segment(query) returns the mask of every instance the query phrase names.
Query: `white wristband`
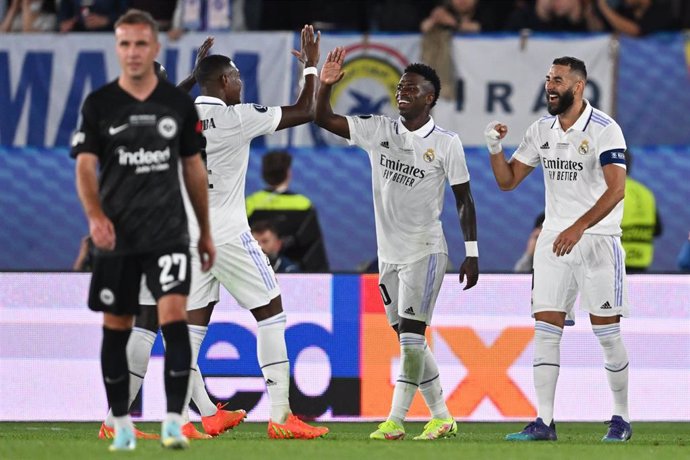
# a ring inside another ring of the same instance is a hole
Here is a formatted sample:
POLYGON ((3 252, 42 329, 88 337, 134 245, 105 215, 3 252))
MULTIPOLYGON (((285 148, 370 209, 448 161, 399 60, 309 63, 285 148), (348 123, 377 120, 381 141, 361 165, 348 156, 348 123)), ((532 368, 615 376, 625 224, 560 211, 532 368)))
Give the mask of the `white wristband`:
POLYGON ((478 245, 477 241, 466 241, 465 244, 466 257, 478 257, 478 245))
POLYGON ((312 75, 316 76, 318 75, 317 68, 312 66, 310 67, 306 67, 303 71, 303 76, 305 77, 308 75, 312 75))
POLYGON ((487 147, 491 155, 493 155, 500 154, 503 150, 503 148, 500 142, 499 143, 491 145, 492 144, 487 144, 487 147))

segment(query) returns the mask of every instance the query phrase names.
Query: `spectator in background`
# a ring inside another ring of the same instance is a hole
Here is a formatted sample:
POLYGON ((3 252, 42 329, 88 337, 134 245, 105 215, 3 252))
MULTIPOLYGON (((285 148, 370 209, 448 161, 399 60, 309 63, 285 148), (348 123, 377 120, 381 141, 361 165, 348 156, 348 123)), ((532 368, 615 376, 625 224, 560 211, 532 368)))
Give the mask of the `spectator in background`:
POLYGON ((267 185, 267 189, 253 193, 246 200, 247 214, 250 218, 255 210, 272 210, 276 209, 307 210, 312 207, 311 200, 303 195, 295 193, 289 190, 289 186, 292 179, 292 156, 286 151, 268 151, 262 158, 262 177, 267 185))
POLYGON ((422 33, 421 52, 421 61, 436 69, 441 82, 441 88, 440 99, 454 100, 456 96, 456 75, 452 49, 452 38, 455 33, 478 33, 484 31, 496 30, 495 6, 489 7, 486 1, 478 0, 444 0, 440 5, 435 7, 428 16, 420 23, 420 29, 422 33))
POLYGON ((157 22, 160 30, 165 31, 171 30, 172 20, 176 5, 173 0, 128 0, 128 7, 141 10, 150 13, 157 22))
POLYGON ((543 223, 545 219, 545 213, 543 212, 538 215, 534 223, 534 227, 529 236, 526 249, 525 251, 518 261, 514 264, 514 272, 519 273, 531 273, 533 268, 533 262, 536 245, 537 240, 541 232, 543 223))
POLYGON ((59 32, 85 32, 112 31, 115 22, 127 9, 127 0, 61 0, 58 12, 59 32))
POLYGON ((525 29, 541 32, 584 32, 592 30, 597 30, 601 23, 597 23, 594 11, 589 5, 587 1, 579 0, 537 0, 533 3, 526 3, 518 4, 506 23, 506 29, 510 31, 517 31, 525 29))
POLYGON ((690 272, 690 232, 688 238, 684 243, 679 253, 677 258, 678 266, 682 271, 686 272, 690 272))
POLYGON ((429 16, 422 21, 420 25, 421 32, 426 33, 435 28, 447 29, 455 33, 476 33, 486 31, 493 31, 498 30, 496 16, 494 12, 496 8, 495 2, 490 2, 479 0, 445 0, 441 5, 434 8, 429 16))
POLYGON ((275 273, 295 273, 300 271, 298 265, 281 253, 283 244, 273 223, 267 220, 261 220, 253 223, 250 228, 252 235, 257 241, 261 248, 268 258, 275 273))
POLYGON ((623 217, 621 225, 622 231, 621 241, 626 254, 625 264, 627 273, 641 273, 646 271, 653 262, 653 238, 661 235, 663 230, 661 220, 657 209, 653 192, 643 184, 631 178, 632 160, 633 156, 630 151, 626 151, 626 163, 627 175, 625 185, 625 195, 623 217))
POLYGON ((430 12, 433 2, 414 0, 365 0, 363 5, 359 6, 360 10, 363 10, 367 20, 363 22, 366 29, 370 31, 409 32, 414 32, 418 30, 420 18, 427 16, 430 12))
POLYGON ((263 0, 177 0, 174 12, 171 29, 168 34, 170 39, 176 40, 187 31, 236 31, 255 30, 259 28, 263 0))
MULTIPOLYGON (((51 32, 56 30, 57 19, 56 14, 56 0, 11 0, 6 14, 0 24, 0 32, 4 33, 11 32, 51 32)), ((6 5, 5 0, 1 2, 6 5)))
POLYGON ((624 0, 616 9, 606 0, 597 0, 597 8, 610 28, 617 33, 633 36, 640 36, 661 31, 678 30, 679 26, 678 22, 672 13, 671 5, 667 2, 656 0, 624 0))
POLYGON ((329 271, 327 258, 316 211, 310 199, 303 195, 290 191, 289 186, 292 179, 292 156, 286 151, 272 151, 265 154, 262 159, 262 178, 267 183, 267 188, 252 194, 246 198, 247 215, 250 224, 258 220, 271 220, 277 228, 279 236, 283 241, 285 255, 298 262, 302 271, 307 272, 325 272, 329 271))

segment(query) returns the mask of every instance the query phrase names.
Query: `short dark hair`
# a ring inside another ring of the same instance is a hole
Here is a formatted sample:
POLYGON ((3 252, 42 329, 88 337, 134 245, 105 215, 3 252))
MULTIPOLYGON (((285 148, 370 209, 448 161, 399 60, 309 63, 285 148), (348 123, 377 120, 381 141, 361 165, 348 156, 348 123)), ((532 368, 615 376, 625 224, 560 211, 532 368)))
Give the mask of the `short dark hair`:
POLYGON ((251 223, 250 229, 252 233, 257 233, 261 234, 267 231, 274 233, 277 237, 279 235, 276 227, 271 220, 259 220, 251 223))
POLYGON ((585 81, 587 78, 587 72, 585 62, 577 58, 568 56, 562 56, 564 57, 555 58, 552 63, 554 65, 558 65, 569 66, 572 72, 579 74, 585 81))
POLYGON ((431 67, 425 64, 421 63, 414 63, 409 65, 404 69, 404 73, 414 73, 420 75, 434 86, 434 98, 432 102, 431 107, 433 107, 438 99, 440 94, 441 84, 440 79, 437 74, 435 70, 431 67))
POLYGON ((262 178, 270 186, 274 187, 284 182, 287 177, 292 161, 292 156, 286 151, 281 150, 268 152, 262 157, 262 178))
POLYGON ((115 22, 114 29, 116 29, 122 25, 135 25, 144 24, 149 26, 152 30, 157 40, 159 31, 159 27, 157 22, 149 12, 137 9, 129 9, 115 22))
POLYGON ((207 56, 200 61, 194 70, 194 76, 197 82, 201 86, 205 86, 210 82, 220 77, 227 68, 233 66, 233 61, 229 57, 222 55, 216 54, 207 56))

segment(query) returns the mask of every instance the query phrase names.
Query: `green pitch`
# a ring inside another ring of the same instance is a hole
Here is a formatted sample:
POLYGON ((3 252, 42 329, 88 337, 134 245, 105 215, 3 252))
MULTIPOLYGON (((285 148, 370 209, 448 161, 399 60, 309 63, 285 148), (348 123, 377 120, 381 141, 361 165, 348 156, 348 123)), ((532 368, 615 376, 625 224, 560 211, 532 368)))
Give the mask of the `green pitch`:
MULTIPOLYGON (((326 438, 311 441, 291 440, 269 440, 266 436, 266 424, 246 423, 227 433, 209 441, 193 441, 189 450, 172 452, 163 450, 157 441, 139 441, 135 452, 111 453, 107 451, 108 441, 96 439, 100 423, 0 423, 0 459, 53 459, 66 460, 108 458, 154 459, 160 460, 174 457, 187 460, 302 459, 330 460, 334 459, 459 460, 477 459, 502 460, 518 459, 541 460, 579 459, 586 460, 665 460, 690 459, 690 423, 633 423, 634 434, 631 442, 621 445, 602 444, 600 440, 607 428, 603 423, 558 423, 559 442, 553 443, 511 443, 501 440, 506 433, 519 431, 525 424, 507 423, 459 423, 460 433, 456 438, 431 442, 414 441, 410 439, 421 432, 423 423, 409 423, 405 425, 409 438, 402 441, 370 441, 367 435, 377 427, 375 423, 325 423, 332 430, 326 438)), ((160 424, 140 423, 138 427, 146 431, 157 432, 160 424)))

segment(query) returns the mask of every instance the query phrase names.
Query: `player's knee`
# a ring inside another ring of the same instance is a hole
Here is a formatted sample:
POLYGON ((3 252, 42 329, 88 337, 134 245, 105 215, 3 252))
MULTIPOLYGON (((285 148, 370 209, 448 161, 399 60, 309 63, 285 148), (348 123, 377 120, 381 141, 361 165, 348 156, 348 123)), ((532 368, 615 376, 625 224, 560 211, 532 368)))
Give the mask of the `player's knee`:
POLYGON ((251 310, 251 311, 257 322, 265 320, 280 314, 284 314, 282 304, 281 296, 277 296, 270 301, 267 305, 256 308, 251 310))
POLYGON ((155 305, 140 305, 140 311, 139 315, 135 318, 135 327, 148 330, 155 333, 158 329, 158 318, 157 309, 155 305))
POLYGON ((412 333, 414 334, 425 335, 426 323, 422 321, 413 320, 406 318, 401 317, 398 325, 397 330, 399 334, 406 333, 412 333))

